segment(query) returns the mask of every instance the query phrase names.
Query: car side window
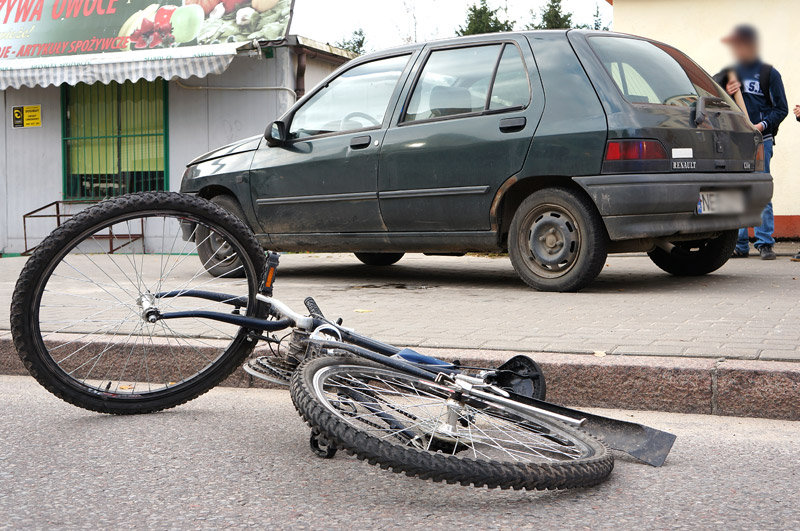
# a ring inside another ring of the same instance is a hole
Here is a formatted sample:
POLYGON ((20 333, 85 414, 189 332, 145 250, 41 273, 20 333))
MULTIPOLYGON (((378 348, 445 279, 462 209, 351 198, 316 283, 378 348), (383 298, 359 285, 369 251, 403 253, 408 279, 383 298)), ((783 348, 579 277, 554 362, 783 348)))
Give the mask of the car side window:
POLYGON ((502 44, 494 44, 461 48, 438 50, 431 52, 414 89, 404 119, 406 123, 482 111, 486 109, 489 88, 502 44))
POLYGON ((511 44, 506 44, 499 62, 491 94, 489 109, 495 110, 524 107, 529 104, 531 92, 527 70, 524 61, 518 48, 511 44))
POLYGON ((344 72, 321 89, 294 113, 289 130, 290 138, 304 138, 324 134, 380 127, 383 121, 392 94, 409 59, 409 54, 373 61, 359 65, 344 72))

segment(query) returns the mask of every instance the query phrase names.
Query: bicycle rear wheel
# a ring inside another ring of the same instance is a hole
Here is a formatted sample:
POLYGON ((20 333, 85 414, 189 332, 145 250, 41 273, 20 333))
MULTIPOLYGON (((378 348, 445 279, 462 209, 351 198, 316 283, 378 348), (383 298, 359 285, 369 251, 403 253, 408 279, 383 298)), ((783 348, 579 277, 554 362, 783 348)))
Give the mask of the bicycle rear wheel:
POLYGON ((322 357, 305 361, 293 375, 291 389, 294 404, 304 419, 337 446, 373 464, 424 479, 493 488, 536 489, 557 489, 592 486, 605 480, 613 469, 613 457, 602 443, 588 434, 546 417, 521 416, 489 401, 460 397, 448 386, 433 383, 353 357, 322 357))
POLYGON ((243 315, 257 316, 261 311, 255 296, 265 267, 265 255, 252 233, 240 220, 204 199, 174 193, 140 193, 110 199, 81 211, 48 236, 36 249, 22 270, 12 299, 11 320, 14 344, 27 369, 46 389, 70 403, 94 411, 123 414, 150 412, 172 407, 195 398, 227 377, 255 347, 246 330, 231 324, 195 318, 148 321, 145 310, 155 308, 161 312, 203 310, 230 313, 238 301, 243 315), (206 244, 213 236, 216 242, 224 242, 240 262, 236 278, 210 276, 196 257, 197 246, 206 244), (192 290, 230 294, 230 299, 218 301, 176 295, 192 290))

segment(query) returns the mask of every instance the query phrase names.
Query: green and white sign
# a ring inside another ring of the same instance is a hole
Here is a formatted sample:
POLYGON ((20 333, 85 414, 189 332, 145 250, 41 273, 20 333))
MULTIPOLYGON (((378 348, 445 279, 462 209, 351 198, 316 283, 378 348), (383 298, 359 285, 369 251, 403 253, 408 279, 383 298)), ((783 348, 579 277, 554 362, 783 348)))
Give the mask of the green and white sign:
POLYGON ((0 0, 0 61, 104 53, 129 53, 141 50, 166 51, 174 48, 254 41, 271 41, 284 39, 290 23, 293 0, 164 0, 158 3, 135 0, 0 0))

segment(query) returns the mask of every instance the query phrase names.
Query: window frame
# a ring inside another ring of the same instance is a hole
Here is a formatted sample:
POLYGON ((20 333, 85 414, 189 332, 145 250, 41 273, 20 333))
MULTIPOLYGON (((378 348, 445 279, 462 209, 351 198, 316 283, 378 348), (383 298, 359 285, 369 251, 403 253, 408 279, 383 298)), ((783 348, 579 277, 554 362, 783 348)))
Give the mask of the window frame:
MULTIPOLYGON (((90 197, 68 195, 69 185, 70 151, 67 147, 67 143, 73 139, 69 134, 69 119, 68 115, 69 105, 69 91, 76 86, 63 83, 60 87, 61 133, 60 143, 62 156, 62 199, 77 202, 96 202, 109 197, 116 197, 118 196, 90 197)), ((147 83, 160 83, 162 92, 162 117, 164 150, 163 157, 164 163, 163 176, 163 190, 151 190, 154 191, 170 191, 170 163, 169 134, 170 130, 169 123, 169 82, 160 77, 147 83)), ((121 86, 129 80, 116 83, 121 86)), ((134 84, 140 80, 130 81, 134 84)))
POLYGON ((421 64, 414 77, 411 88, 406 95, 398 121, 397 126, 401 127, 458 119, 498 114, 526 110, 531 104, 533 100, 533 90, 529 67, 522 49, 516 40, 507 39, 496 41, 486 41, 454 44, 429 48, 426 51, 422 59, 421 64), (430 58, 434 52, 496 45, 500 47, 492 72, 486 99, 483 110, 438 117, 433 117, 420 120, 407 121, 408 108, 430 58), (505 49, 509 44, 516 48, 523 65, 528 87, 528 99, 526 105, 497 109, 490 109, 491 98, 497 74, 505 49))
POLYGON ((291 125, 297 112, 301 109, 315 96, 331 83, 349 71, 369 63, 406 56, 408 60, 400 75, 389 99, 383 121, 380 125, 344 131, 336 131, 297 138, 288 138, 285 143, 290 145, 311 140, 379 130, 387 128, 393 111, 393 103, 396 102, 399 91, 401 91, 410 69, 415 62, 415 55, 419 50, 405 50, 400 52, 372 58, 358 62, 339 72, 318 85, 313 91, 309 93, 292 108, 285 119, 287 135, 291 129, 291 125))

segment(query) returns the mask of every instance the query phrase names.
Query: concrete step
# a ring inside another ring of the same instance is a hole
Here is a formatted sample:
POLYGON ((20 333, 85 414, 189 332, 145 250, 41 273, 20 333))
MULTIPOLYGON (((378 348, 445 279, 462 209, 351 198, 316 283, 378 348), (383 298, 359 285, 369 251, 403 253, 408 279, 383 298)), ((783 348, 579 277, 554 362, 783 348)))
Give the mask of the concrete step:
MULTIPOLYGON (((575 407, 597 407, 796 420, 800 420, 800 363, 769 361, 676 357, 541 353, 525 353, 542 365, 546 380, 548 401, 575 407)), ((464 365, 495 367, 519 352, 511 351, 464 349, 430 349, 417 349, 423 353, 451 361, 458 360, 464 365)), ((0 374, 23 375, 27 373, 16 353, 9 333, 0 331, 0 374)), ((233 387, 272 387, 268 383, 238 370, 222 384, 233 387)), ((164 357, 176 355, 164 345, 155 344, 154 349, 164 349, 164 357)))

